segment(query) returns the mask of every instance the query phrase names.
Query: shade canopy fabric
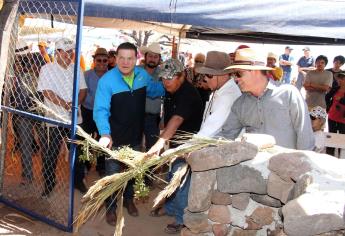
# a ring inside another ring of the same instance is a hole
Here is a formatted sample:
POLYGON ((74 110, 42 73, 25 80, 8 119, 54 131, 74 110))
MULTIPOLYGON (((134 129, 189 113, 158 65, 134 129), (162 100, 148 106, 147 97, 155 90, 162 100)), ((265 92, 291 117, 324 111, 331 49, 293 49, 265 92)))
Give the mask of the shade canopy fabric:
MULTIPOLYGON (((174 24, 174 30, 182 30, 187 37, 203 39, 253 41, 276 43, 303 44, 345 44, 345 2, 341 0, 259 0, 187 0, 106 0, 85 0, 85 7, 84 12, 86 25, 97 26, 102 22, 102 27, 117 28, 116 24, 111 19, 119 19, 137 21, 144 23, 163 25, 168 28, 174 24), (96 18, 102 18, 109 19, 100 21, 96 18)), ((32 6, 32 12, 42 9, 32 6)), ((72 1, 60 1, 64 2, 74 2, 72 1)))

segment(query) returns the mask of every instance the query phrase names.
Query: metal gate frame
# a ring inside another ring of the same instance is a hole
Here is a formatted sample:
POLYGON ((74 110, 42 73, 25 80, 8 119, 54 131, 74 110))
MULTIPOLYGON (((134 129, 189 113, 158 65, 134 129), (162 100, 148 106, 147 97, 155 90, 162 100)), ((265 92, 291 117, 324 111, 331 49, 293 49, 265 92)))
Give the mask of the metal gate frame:
MULTIPOLYGON (((76 46, 75 51, 76 59, 74 69, 73 94, 72 105, 72 121, 70 125, 33 114, 24 111, 20 111, 7 106, 1 106, 1 110, 3 111, 3 124, 6 124, 8 119, 8 113, 15 113, 32 119, 57 125, 71 129, 70 139, 74 140, 76 135, 76 131, 78 108, 78 95, 79 87, 78 89, 80 70, 80 51, 81 47, 82 31, 84 12, 84 0, 70 0, 70 2, 78 2, 77 19, 77 23, 76 46)), ((0 202, 39 220, 62 230, 69 232, 73 232, 73 219, 74 197, 74 176, 76 153, 76 145, 72 142, 70 146, 69 155, 70 164, 69 167, 70 171, 69 188, 69 200, 67 225, 60 224, 42 215, 27 209, 14 202, 4 198, 2 192, 0 192, 0 202)), ((0 184, 1 190, 3 185, 4 163, 6 152, 6 144, 7 130, 5 127, 2 131, 2 135, 0 169, 0 184)), ((44 0, 48 2, 52 0, 44 0)))

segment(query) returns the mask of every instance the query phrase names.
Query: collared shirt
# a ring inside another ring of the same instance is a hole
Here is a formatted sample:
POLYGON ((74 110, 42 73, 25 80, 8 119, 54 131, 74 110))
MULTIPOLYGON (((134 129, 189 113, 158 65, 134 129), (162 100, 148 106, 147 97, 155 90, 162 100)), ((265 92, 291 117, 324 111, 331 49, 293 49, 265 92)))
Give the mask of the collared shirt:
MULTIPOLYGON (((162 99, 161 97, 155 98, 146 97, 145 113, 146 112, 147 113, 160 115, 161 111, 162 99)), ((159 76, 158 76, 160 69, 159 67, 156 67, 154 71, 151 75, 154 81, 159 81, 159 76)), ((141 67, 144 68, 144 66, 141 67)))
MULTIPOLYGON (((331 88, 333 80, 333 76, 331 72, 327 71, 322 71, 322 72, 315 70, 307 72, 305 83, 309 82, 314 84, 321 85, 326 85, 330 88, 331 88)), ((320 106, 326 109, 326 103, 325 98, 326 92, 318 91, 311 91, 307 90, 306 93, 306 102, 309 108, 312 108, 316 106, 320 106)))
MULTIPOLYGON (((283 54, 282 54, 279 59, 280 60, 284 60, 289 62, 293 62, 294 60, 294 59, 291 55, 283 54)), ((292 70, 292 66, 290 65, 280 65, 280 66, 283 70, 285 72, 291 72, 292 70)))
MULTIPOLYGON (((314 66, 314 59, 311 55, 309 58, 307 58, 304 56, 303 56, 298 60, 297 65, 300 67, 310 67, 314 66)), ((303 73, 299 72, 298 74, 298 78, 297 78, 298 80, 302 79, 304 81, 305 76, 304 75, 303 73)))
POLYGON ((90 110, 93 110, 94 105, 94 101, 97 87, 99 81, 101 77, 99 77, 96 73, 94 69, 91 69, 87 71, 86 70, 84 74, 85 80, 87 87, 87 94, 85 99, 83 103, 82 102, 83 107, 84 107, 90 110))
MULTIPOLYGON (((67 102, 72 102, 73 92, 74 68, 74 64, 70 64, 66 69, 60 66, 57 62, 52 62, 54 63, 49 63, 42 67, 40 72, 38 84, 37 91, 51 90, 52 91, 61 98, 67 102)), ((55 113, 53 113, 46 111, 45 117, 52 118, 57 120, 61 120, 60 117, 67 121, 71 121, 71 115, 72 113, 68 111, 63 107, 53 103, 49 99, 45 98, 44 103, 47 107, 55 113)), ((79 81, 79 90, 87 88, 84 77, 84 75, 81 71, 79 81)), ((78 111, 78 124, 82 123, 82 119, 78 111)), ((47 124, 47 126, 52 126, 51 124, 47 124)))
POLYGON ((255 97, 249 93, 243 93, 235 102, 232 107, 231 112, 222 128, 222 131, 216 136, 222 136, 226 138, 233 139, 237 138, 243 127, 246 133, 259 133, 272 135, 276 140, 276 144, 288 148, 303 150, 313 150, 315 141, 310 119, 306 104, 299 91, 294 86, 286 84, 279 85, 269 82, 263 95, 259 97, 255 97))
POLYGON ((222 87, 214 92, 210 97, 210 101, 206 103, 206 107, 204 112, 204 116, 200 131, 196 134, 199 136, 212 137, 221 131, 221 128, 226 120, 231 110, 231 108, 236 99, 241 96, 241 92, 234 80, 231 79, 225 83, 222 87))

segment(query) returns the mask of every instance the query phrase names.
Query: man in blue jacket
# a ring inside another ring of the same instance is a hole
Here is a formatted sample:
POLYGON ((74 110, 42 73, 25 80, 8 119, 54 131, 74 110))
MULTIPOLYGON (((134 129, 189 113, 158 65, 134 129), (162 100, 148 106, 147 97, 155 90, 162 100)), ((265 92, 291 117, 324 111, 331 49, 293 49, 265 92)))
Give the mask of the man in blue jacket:
MULTIPOLYGON (((118 148, 122 146, 129 146, 136 150, 140 150, 144 126, 145 106, 146 96, 153 98, 163 96, 165 92, 162 83, 153 81, 151 76, 142 68, 136 67, 137 55, 137 49, 135 45, 127 42, 120 45, 117 49, 117 66, 113 69, 107 72, 100 80, 97 87, 95 99, 93 117, 96 123, 101 138, 99 142, 103 146, 110 148, 118 148)), ((124 206, 127 207, 128 213, 133 216, 138 216, 138 211, 133 202, 133 179, 127 185, 124 195, 124 206)), ((106 217, 107 222, 112 225, 116 225, 116 204, 113 196, 106 201, 107 212, 106 217)), ((105 165, 106 175, 110 175, 121 172, 121 163, 113 159, 107 159, 105 165)))

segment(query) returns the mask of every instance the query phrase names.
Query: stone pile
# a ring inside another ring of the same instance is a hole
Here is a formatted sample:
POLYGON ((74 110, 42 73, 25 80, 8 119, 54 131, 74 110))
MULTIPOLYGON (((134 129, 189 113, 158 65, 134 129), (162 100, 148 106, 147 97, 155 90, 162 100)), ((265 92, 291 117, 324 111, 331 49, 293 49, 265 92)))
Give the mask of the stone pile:
POLYGON ((233 142, 217 147, 210 147, 193 153, 186 159, 192 170, 191 186, 189 193, 188 206, 185 210, 184 219, 185 227, 180 234, 184 236, 203 236, 214 235, 219 236, 290 235, 302 236, 315 235, 345 235, 345 221, 344 217, 345 195, 345 160, 309 151, 301 151, 286 149, 277 146, 260 150, 258 146, 247 142, 233 142))

